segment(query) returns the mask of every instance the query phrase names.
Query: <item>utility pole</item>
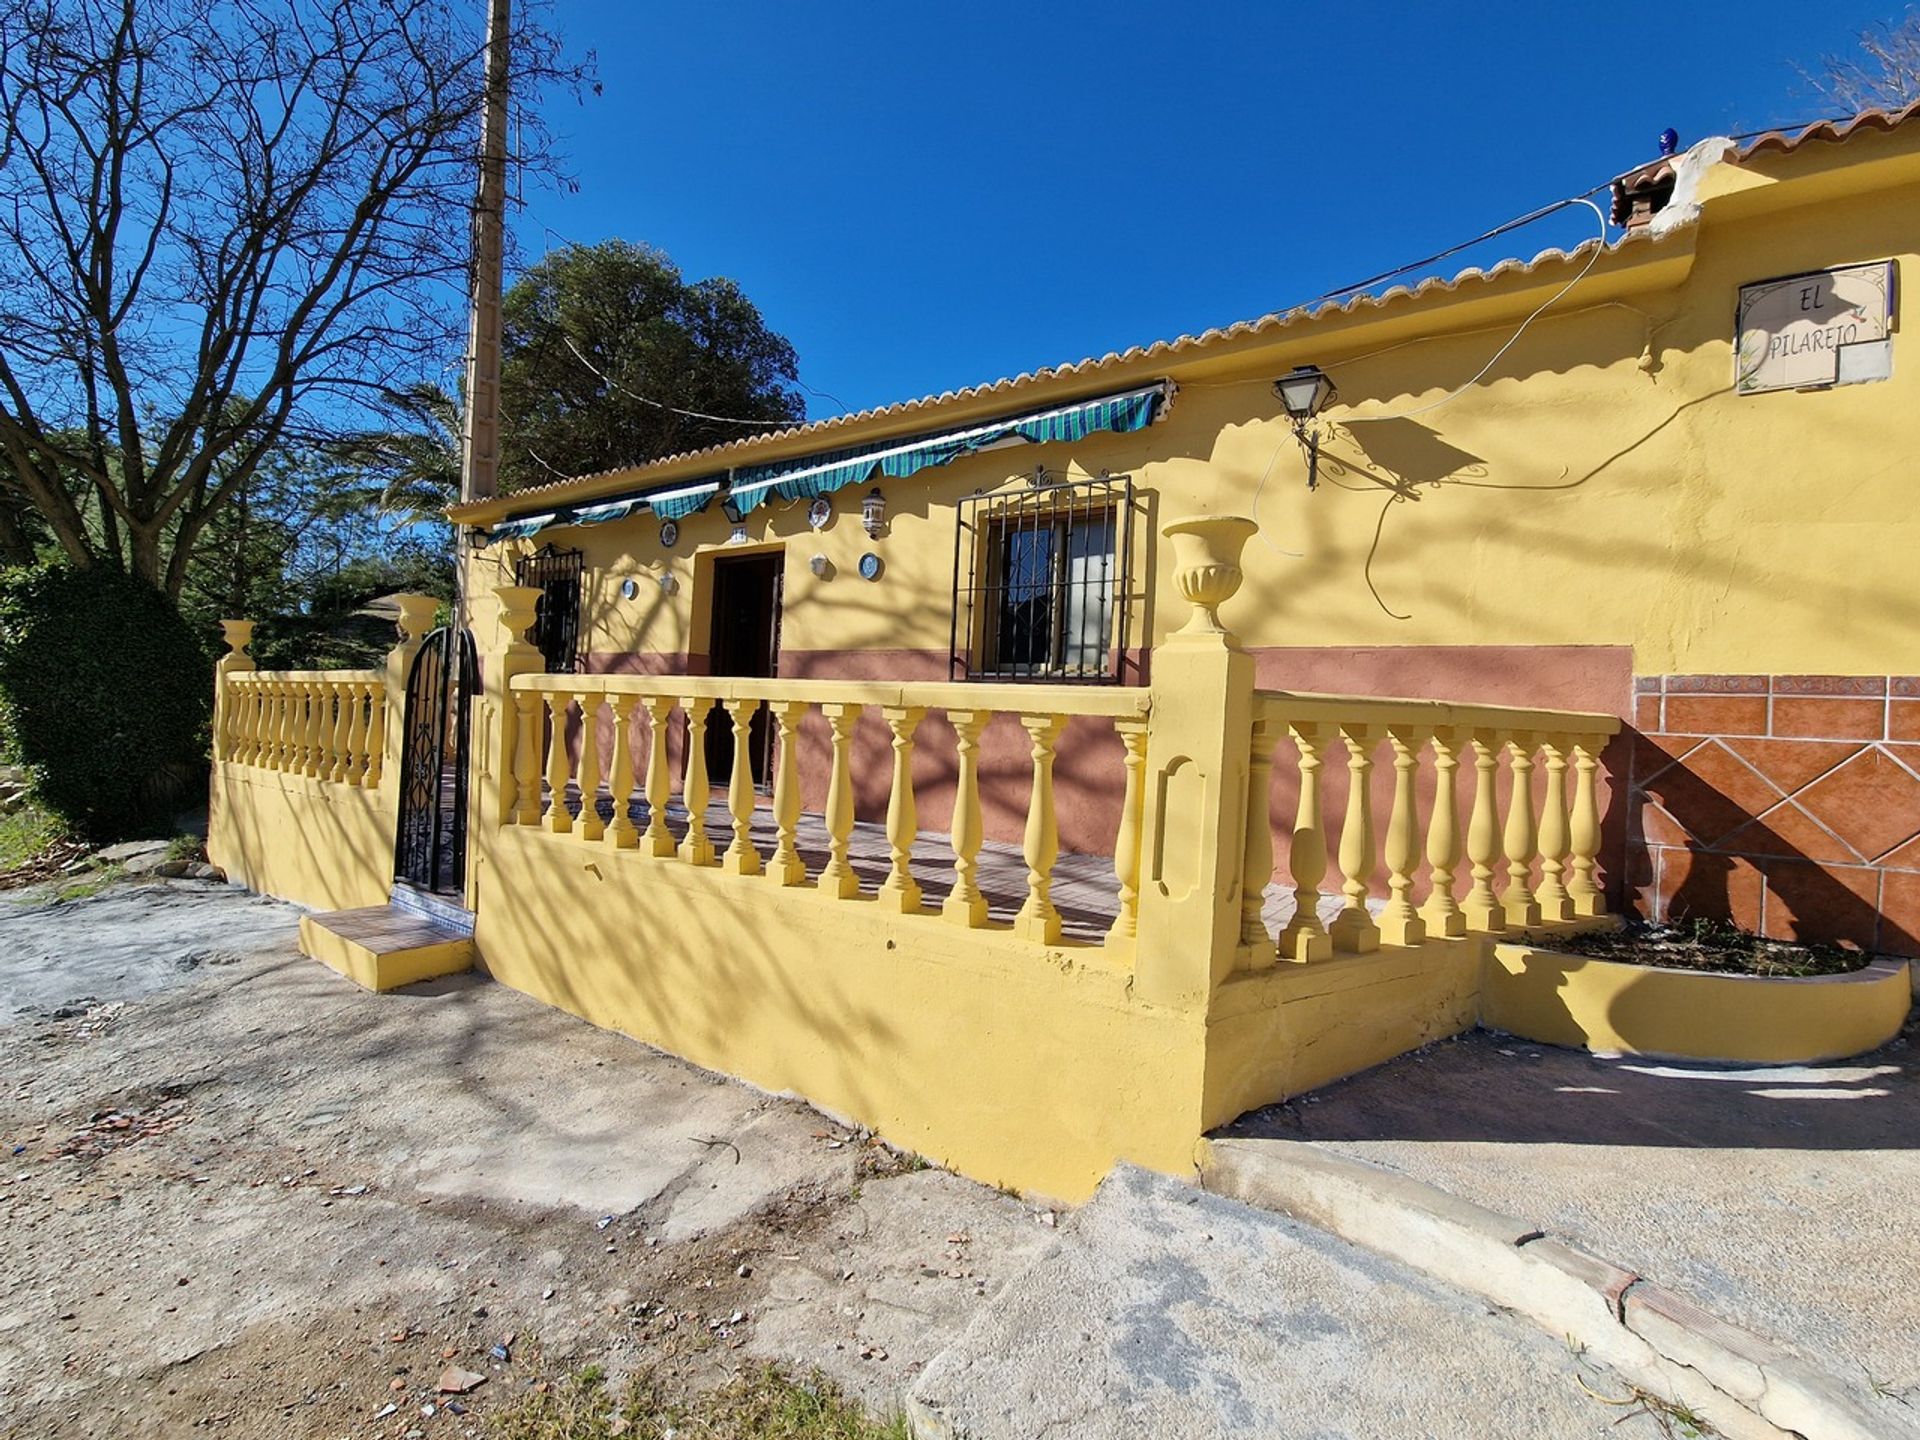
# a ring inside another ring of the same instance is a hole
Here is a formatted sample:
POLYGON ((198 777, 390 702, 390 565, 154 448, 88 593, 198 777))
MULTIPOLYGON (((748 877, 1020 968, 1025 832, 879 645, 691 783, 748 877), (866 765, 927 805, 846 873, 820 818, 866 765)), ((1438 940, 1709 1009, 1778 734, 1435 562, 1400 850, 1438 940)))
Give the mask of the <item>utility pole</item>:
MULTIPOLYGON (((485 82, 479 181, 472 213, 473 249, 469 297, 470 318, 462 436, 461 499, 464 504, 496 495, 499 457, 499 390, 510 51, 510 0, 488 0, 487 40, 484 55, 485 82)), ((465 624, 464 567, 456 567, 461 580, 456 600, 456 625, 465 624)))
POLYGON ((485 51, 485 89, 479 183, 473 213, 474 248, 470 294, 470 327, 462 465, 462 502, 491 498, 497 492, 500 347, 509 83, 510 0, 488 0, 488 36, 485 51))

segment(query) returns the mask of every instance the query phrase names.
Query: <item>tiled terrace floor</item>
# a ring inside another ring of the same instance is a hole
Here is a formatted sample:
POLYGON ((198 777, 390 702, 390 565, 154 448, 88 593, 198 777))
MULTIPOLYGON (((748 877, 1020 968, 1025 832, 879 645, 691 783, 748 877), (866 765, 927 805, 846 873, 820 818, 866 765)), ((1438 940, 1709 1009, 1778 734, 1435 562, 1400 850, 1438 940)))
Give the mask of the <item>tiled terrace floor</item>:
MULTIPOLYGON (((1112 856, 1061 854, 1054 868, 1053 899, 1062 916, 1064 940, 1099 944, 1112 923, 1118 909, 1118 884, 1112 856)), ((1019 846, 989 841, 980 849, 978 878, 994 923, 1010 923, 1027 895, 1027 868, 1019 846)), ((942 832, 919 832, 910 854, 910 871, 923 890, 928 909, 937 909, 953 887, 951 838, 942 832)), ((848 856, 866 894, 877 890, 889 872, 890 854, 883 824, 856 821, 848 856)), ((796 847, 806 864, 810 880, 817 876, 829 856, 828 836, 822 815, 804 812, 796 828, 796 847)), ((718 798, 705 811, 706 835, 718 855, 733 841, 732 816, 718 798)), ((1276 935, 1293 915, 1292 893, 1276 884, 1268 886, 1262 918, 1276 935)), ((749 838, 764 860, 773 850, 777 831, 771 813, 763 803, 754 812, 749 838)), ((677 839, 686 833, 686 811, 676 802, 667 808, 667 822, 677 839)), ((1330 921, 1342 908, 1338 893, 1322 896, 1322 918, 1330 921)), ((629 807, 630 817, 642 832, 648 824, 646 803, 637 799, 629 807)), ((596 809, 610 823, 613 813, 611 797, 601 794, 596 809)), ((577 791, 568 790, 568 810, 577 816, 580 809, 577 791)))

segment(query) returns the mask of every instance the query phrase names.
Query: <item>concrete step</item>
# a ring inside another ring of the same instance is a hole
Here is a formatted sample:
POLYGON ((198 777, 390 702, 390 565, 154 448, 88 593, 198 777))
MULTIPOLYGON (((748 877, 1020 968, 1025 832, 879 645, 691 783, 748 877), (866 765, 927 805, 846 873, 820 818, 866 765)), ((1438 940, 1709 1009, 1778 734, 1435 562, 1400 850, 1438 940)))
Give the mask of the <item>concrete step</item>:
POLYGON ((1530 1223, 1470 1202, 1405 1175, 1309 1142, 1267 1137, 1209 1139, 1203 1146, 1201 1177, 1205 1189, 1313 1226, 1376 1256, 1416 1268, 1431 1279, 1526 1319, 1647 1391, 1683 1405, 1728 1437, 1796 1435, 1821 1440, 1920 1440, 1902 1397, 1853 1385, 1622 1266, 1546 1234, 1530 1223))
POLYGON ((300 923, 300 950, 367 988, 379 992, 471 969, 474 957, 471 933, 392 905, 304 915, 300 923))
POLYGON ((1063 1221, 1058 1239, 931 1361, 905 1399, 916 1440, 1029 1440, 1041 1436, 1126 1440, 1152 1435, 1198 1440, 1456 1437, 1612 1437, 1641 1440, 1671 1432, 1670 1419, 1642 1407, 1622 1379, 1555 1338, 1402 1265, 1338 1241, 1319 1230, 1205 1192, 1190 1184, 1122 1164, 1087 1205, 1063 1221))

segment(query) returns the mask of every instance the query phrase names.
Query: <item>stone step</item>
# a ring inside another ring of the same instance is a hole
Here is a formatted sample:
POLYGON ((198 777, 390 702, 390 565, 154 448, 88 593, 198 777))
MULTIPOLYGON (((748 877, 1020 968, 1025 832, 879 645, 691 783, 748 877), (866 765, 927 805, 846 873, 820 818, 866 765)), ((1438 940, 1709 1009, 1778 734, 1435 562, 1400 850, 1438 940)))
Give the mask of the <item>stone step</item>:
POLYGON ((300 950, 368 989, 381 992, 433 978, 464 972, 472 967, 474 951, 470 932, 391 905, 305 915, 300 922, 300 950))

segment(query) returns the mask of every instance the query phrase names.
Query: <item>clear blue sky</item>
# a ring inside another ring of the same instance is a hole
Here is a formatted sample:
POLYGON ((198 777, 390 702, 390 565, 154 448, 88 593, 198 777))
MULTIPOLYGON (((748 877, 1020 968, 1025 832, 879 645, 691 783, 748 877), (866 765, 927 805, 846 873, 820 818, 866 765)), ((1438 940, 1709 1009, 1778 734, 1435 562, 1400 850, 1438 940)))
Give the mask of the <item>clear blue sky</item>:
MULTIPOLYGON (((1435 251, 1649 158, 1664 125, 1691 140, 1827 114, 1792 66, 1851 49, 1863 25, 1897 16, 1902 0, 1478 4, 1123 3, 797 4, 750 0, 563 0, 558 19, 574 50, 595 50, 605 95, 550 107, 578 193, 530 192, 515 225, 523 254, 616 236, 660 246, 692 277, 734 277, 799 353, 815 417, 907 398, 1260 315, 1435 251)), ((1586 239, 1597 225, 1584 210, 1521 232, 1439 269, 1586 239)))

